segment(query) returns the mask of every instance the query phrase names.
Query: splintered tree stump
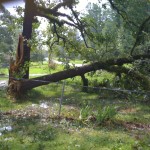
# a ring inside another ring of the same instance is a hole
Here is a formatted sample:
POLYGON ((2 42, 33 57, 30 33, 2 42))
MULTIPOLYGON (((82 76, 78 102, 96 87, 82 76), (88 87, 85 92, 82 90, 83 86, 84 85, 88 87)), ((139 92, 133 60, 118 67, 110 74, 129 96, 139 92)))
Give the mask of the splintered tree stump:
POLYGON ((24 62, 24 52, 23 43, 24 39, 22 35, 19 35, 19 38, 18 47, 16 51, 16 57, 14 61, 11 57, 9 71, 9 73, 8 91, 9 95, 12 95, 16 97, 16 96, 20 94, 21 80, 20 82, 19 77, 21 77, 23 72, 24 72, 24 66, 23 68, 24 62))

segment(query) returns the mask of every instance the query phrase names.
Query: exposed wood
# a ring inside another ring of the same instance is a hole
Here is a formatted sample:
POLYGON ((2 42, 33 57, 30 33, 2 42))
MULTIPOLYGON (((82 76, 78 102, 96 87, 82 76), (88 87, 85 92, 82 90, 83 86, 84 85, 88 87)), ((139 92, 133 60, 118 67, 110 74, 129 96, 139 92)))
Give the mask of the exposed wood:
POLYGON ((16 60, 11 59, 10 61, 9 76, 9 84, 11 82, 11 78, 14 78, 18 75, 16 74, 20 74, 24 57, 23 41, 24 39, 22 35, 20 35, 19 38, 18 47, 16 53, 16 60))
POLYGON ((19 38, 18 47, 16 51, 16 58, 15 60, 11 59, 10 61, 9 74, 9 79, 8 92, 10 95, 15 94, 16 96, 17 92, 15 92, 20 90, 19 86, 21 84, 19 83, 16 84, 16 81, 13 79, 19 77, 22 71, 23 67, 22 65, 24 61, 24 49, 23 45, 24 39, 22 35, 20 35, 19 38))

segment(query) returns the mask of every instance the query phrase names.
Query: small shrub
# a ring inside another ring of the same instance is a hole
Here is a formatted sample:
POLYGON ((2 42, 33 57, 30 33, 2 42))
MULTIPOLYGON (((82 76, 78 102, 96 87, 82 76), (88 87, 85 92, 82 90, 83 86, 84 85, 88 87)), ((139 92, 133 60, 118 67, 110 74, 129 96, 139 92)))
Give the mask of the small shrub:
POLYGON ((95 113, 96 120, 98 124, 104 123, 105 122, 109 120, 112 120, 115 116, 117 113, 116 109, 113 107, 107 106, 103 108, 100 107, 95 113))
POLYGON ((99 124, 101 124, 109 120, 115 119, 114 118, 117 113, 116 109, 113 107, 107 106, 102 108, 101 106, 97 111, 92 111, 92 108, 87 105, 87 106, 81 109, 79 119, 85 121, 92 121, 96 122, 95 121, 99 124))

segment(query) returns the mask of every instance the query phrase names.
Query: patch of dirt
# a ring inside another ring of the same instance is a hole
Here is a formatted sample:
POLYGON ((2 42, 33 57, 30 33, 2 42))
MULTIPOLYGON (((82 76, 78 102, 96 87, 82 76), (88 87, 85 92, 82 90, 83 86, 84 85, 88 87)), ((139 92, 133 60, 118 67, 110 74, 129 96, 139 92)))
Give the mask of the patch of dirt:
MULTIPOLYGON (((42 102, 44 103, 37 104, 33 104, 23 109, 18 109, 5 112, 1 112, 0 115, 0 120, 5 120, 5 118, 23 119, 38 119, 42 121, 43 122, 47 122, 49 119, 53 121, 60 121, 64 119, 65 119, 65 120, 70 122, 76 120, 71 116, 67 116, 62 113, 61 112, 61 116, 58 116, 58 104, 53 104, 50 102, 42 102)), ((68 106, 69 111, 76 110, 76 108, 68 106)))
POLYGON ((150 124, 146 125, 146 124, 137 123, 129 122, 124 122, 122 123, 125 128, 129 130, 137 130, 150 132, 150 124))
POLYGON ((30 117, 33 118, 31 117, 35 118, 33 117, 45 118, 45 119, 49 117, 49 116, 54 114, 56 113, 55 109, 54 111, 52 106, 50 110, 50 106, 44 107, 42 106, 41 108, 39 105, 35 104, 31 105, 33 106, 29 106, 24 109, 13 110, 11 111, 3 112, 2 114, 5 118, 5 116, 9 116, 17 118, 26 118, 30 117))
POLYGON ((123 109, 118 112, 125 114, 130 113, 136 113, 137 111, 137 109, 135 108, 125 108, 127 109, 123 109))

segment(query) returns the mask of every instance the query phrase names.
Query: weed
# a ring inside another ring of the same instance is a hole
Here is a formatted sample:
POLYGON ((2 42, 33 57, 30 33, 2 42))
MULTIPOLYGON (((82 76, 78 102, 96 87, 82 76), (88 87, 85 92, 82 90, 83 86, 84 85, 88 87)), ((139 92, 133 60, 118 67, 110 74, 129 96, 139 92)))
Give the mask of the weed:
POLYGON ((108 106, 103 107, 105 108, 100 107, 95 113, 96 120, 98 124, 101 124, 105 122, 106 121, 114 119, 114 118, 117 113, 116 109, 114 107, 108 106))
POLYGON ((90 114, 91 116, 91 112, 92 112, 90 107, 87 105, 87 106, 83 108, 80 110, 80 114, 79 119, 82 120, 86 120, 87 119, 90 114))
POLYGON ((117 113, 116 109, 115 108, 110 106, 106 106, 102 108, 103 107, 99 107, 98 110, 94 111, 93 111, 91 107, 87 105, 88 106, 84 107, 80 110, 80 114, 79 119, 85 121, 85 120, 88 121, 96 121, 97 124, 101 124, 109 120, 113 120, 115 116, 117 113))

